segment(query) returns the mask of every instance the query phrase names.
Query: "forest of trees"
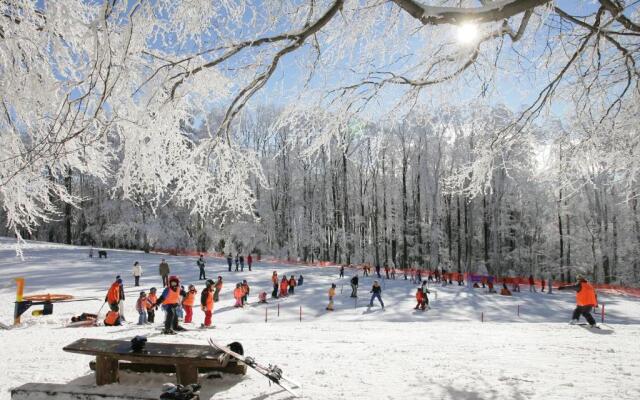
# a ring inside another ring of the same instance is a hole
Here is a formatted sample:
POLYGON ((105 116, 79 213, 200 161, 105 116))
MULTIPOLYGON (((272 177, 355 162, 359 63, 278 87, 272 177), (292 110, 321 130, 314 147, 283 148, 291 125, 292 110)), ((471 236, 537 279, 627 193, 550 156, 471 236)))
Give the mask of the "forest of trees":
MULTIPOLYGON (((178 248, 232 252, 255 252, 308 261, 326 260, 341 263, 366 263, 427 268, 442 267, 455 271, 518 275, 553 274, 556 279, 568 279, 577 272, 587 273, 597 282, 637 283, 639 274, 640 224, 637 195, 629 196, 613 163, 576 151, 576 143, 562 143, 566 136, 553 135, 559 129, 573 129, 557 122, 525 132, 489 160, 492 166, 484 171, 476 166, 486 161, 476 159, 492 133, 514 118, 507 108, 482 109, 478 106, 470 112, 457 109, 417 110, 406 119, 387 127, 355 121, 308 154, 309 144, 293 133, 293 127, 278 123, 280 111, 267 106, 250 111, 234 128, 234 135, 247 152, 256 152, 262 164, 262 176, 253 175, 250 180, 255 198, 254 216, 228 214, 223 218, 205 219, 167 198, 154 207, 149 199, 124 199, 106 183, 70 169, 61 182, 75 195, 82 197, 81 209, 62 205, 59 217, 42 225, 27 238, 65 243, 141 249, 178 248)), ((197 141, 208 123, 182 132, 197 141)), ((612 154, 616 149, 599 147, 597 151, 612 154)), ((208 116, 209 120, 220 119, 219 113, 208 116)), ((624 138, 618 136, 620 148, 624 148, 624 138)), ((12 235, 6 228, 2 235, 12 235)))

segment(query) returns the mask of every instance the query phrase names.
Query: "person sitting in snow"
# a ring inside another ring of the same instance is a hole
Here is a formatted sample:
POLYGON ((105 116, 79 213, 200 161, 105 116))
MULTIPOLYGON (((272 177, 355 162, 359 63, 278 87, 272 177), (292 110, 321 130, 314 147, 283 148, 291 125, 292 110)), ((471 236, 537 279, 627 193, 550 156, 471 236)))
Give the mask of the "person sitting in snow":
POLYGON ((267 293, 264 291, 263 291, 259 293, 258 299, 259 303, 267 303, 267 293))
POLYGON ((562 290, 576 290, 576 307, 574 310, 570 324, 577 324, 581 315, 584 316, 591 327, 598 327, 595 320, 591 314, 592 308, 598 305, 596 292, 593 287, 582 275, 578 274, 576 277, 576 284, 572 285, 562 286, 557 289, 562 290))
POLYGON ((326 310, 333 311, 334 309, 334 305, 333 298, 335 297, 336 291, 336 284, 334 283, 332 283, 331 287, 328 292, 329 299, 329 303, 327 307, 326 306, 326 310))
POLYGON ((107 326, 120 326, 121 324, 121 319, 119 314, 117 311, 109 310, 106 315, 104 321, 104 325, 107 326))
POLYGON ((513 295, 512 294, 507 287, 506 283, 503 283, 503 286, 500 292, 500 295, 509 296, 513 295))
POLYGON ((82 313, 81 315, 77 316, 72 316, 71 321, 72 323, 84 321, 94 321, 98 318, 96 314, 86 313, 82 313))

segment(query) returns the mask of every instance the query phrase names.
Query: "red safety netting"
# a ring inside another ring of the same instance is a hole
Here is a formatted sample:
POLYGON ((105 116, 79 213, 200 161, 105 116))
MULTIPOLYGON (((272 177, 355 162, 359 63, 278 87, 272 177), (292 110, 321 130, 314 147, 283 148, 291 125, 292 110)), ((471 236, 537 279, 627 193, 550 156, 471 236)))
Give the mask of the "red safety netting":
MULTIPOLYGON (((327 261, 303 262, 305 261, 280 259, 272 256, 268 256, 263 258, 256 257, 256 261, 277 264, 322 267, 336 267, 340 265, 327 261)), ((154 252, 167 254, 177 256, 190 256, 197 257, 201 255, 214 258, 226 258, 225 253, 211 252, 202 252, 186 249, 177 249, 155 248, 154 252)), ((598 290, 616 294, 640 297, 640 288, 627 287, 619 285, 603 284, 591 284, 598 290)), ((494 285, 504 283, 511 285, 516 283, 527 285, 529 284, 529 279, 524 277, 496 277, 485 275, 485 284, 492 278, 494 285)), ((436 277, 437 271, 419 268, 406 268, 408 269, 395 268, 396 276, 410 276, 412 271, 415 275, 419 271, 424 280, 430 275, 436 277)), ((478 276, 481 283, 483 275, 472 274, 468 273, 449 272, 444 274, 440 274, 441 278, 455 282, 462 280, 466 281, 474 276, 476 281, 478 276)), ((352 264, 348 268, 359 269, 368 268, 370 272, 376 270, 371 265, 365 264, 352 264)), ((566 284, 559 281, 553 281, 553 287, 556 288, 566 284)), ((534 285, 541 287, 543 281, 535 278, 534 285)), ((385 274, 384 268, 381 268, 381 274, 385 274)), ((546 286, 549 281, 545 281, 546 286)))

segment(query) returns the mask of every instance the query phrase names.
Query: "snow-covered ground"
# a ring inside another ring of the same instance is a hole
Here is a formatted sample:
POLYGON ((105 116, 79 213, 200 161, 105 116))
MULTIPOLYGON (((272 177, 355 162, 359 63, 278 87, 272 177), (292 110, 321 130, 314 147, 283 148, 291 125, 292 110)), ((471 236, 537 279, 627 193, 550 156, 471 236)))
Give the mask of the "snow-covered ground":
MULTIPOLYGON (((204 344, 209 336, 223 343, 241 341, 246 353, 263 362, 280 365, 286 374, 303 384, 302 396, 311 399, 568 399, 639 399, 640 391, 640 299, 600 293, 599 300, 606 305, 606 329, 596 330, 567 325, 574 303, 574 294, 556 291, 551 295, 523 291, 510 298, 456 286, 432 287, 431 311, 413 311, 415 286, 403 279, 383 281, 386 312, 377 307, 366 308, 372 278, 362 278, 358 303, 349 297, 350 270, 344 279, 338 279, 337 268, 317 268, 256 263, 252 272, 228 272, 225 260, 207 259, 207 277, 223 276, 225 285, 214 315, 215 330, 194 330, 170 337, 158 335, 164 313, 158 312, 156 327, 137 327, 134 306, 139 290, 162 286, 157 272, 160 259, 165 256, 173 273, 202 290, 195 258, 167 256, 130 251, 108 250, 108 259, 88 258, 88 248, 33 242, 26 244, 24 262, 15 257, 12 239, 0 238, 0 322, 11 324, 16 290, 12 278, 23 276, 26 281, 26 294, 51 293, 98 298, 94 300, 54 305, 54 315, 36 318, 27 311, 19 328, 0 331, 2 354, 0 361, 0 399, 9 399, 9 389, 27 382, 88 383, 95 381, 88 364, 92 357, 62 352, 62 347, 81 337, 127 339, 139 334, 150 335, 150 341, 204 344), (120 327, 64 328, 72 315, 99 310, 110 282, 119 274, 124 278, 127 297, 125 315, 130 323, 120 327), (246 278, 252 287, 250 302, 255 302, 258 291, 270 291, 271 271, 305 276, 305 283, 294 296, 264 305, 251 304, 243 309, 233 308, 232 285, 246 278), (333 281, 338 287, 335 313, 326 313, 327 291, 333 281), (140 288, 134 288, 131 267, 136 260, 145 268, 140 288)), ((203 379, 202 399, 281 399, 289 396, 250 369, 245 376, 225 376, 221 379, 203 379)), ((121 373, 120 390, 134 384, 158 390, 162 383, 176 380, 172 376, 121 373)), ((203 314, 195 309, 194 327, 202 322, 203 314)))

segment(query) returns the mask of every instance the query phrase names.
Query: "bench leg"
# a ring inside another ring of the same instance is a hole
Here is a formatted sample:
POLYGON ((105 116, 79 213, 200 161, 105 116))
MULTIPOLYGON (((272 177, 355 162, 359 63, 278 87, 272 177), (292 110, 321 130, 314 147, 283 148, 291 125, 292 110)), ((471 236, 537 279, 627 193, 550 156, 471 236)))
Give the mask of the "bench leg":
POLYGON ((185 364, 176 364, 176 369, 177 383, 179 384, 186 385, 191 384, 198 383, 198 368, 191 365, 185 364))
POLYGON ((101 356, 96 356, 96 385, 102 385, 109 384, 118 382, 119 379, 118 374, 118 360, 109 357, 101 356))

